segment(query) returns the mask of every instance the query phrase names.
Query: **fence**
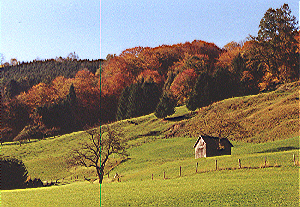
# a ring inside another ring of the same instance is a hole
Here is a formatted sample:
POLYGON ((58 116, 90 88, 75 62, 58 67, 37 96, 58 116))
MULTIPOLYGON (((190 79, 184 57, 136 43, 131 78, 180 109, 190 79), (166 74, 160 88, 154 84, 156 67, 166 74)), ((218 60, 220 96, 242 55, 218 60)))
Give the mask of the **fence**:
MULTIPOLYGON (((236 165, 232 167, 220 167, 221 162, 222 160, 215 159, 214 162, 214 166, 210 169, 201 169, 199 168, 199 164, 197 161, 195 164, 194 173, 204 173, 213 171, 230 170, 252 169, 266 168, 275 167, 280 167, 282 166, 276 163, 272 165, 269 164, 268 157, 264 156, 261 161, 261 164, 258 166, 251 166, 243 165, 243 160, 239 158, 240 159, 237 159, 236 165)), ((174 173, 170 173, 173 175, 169 176, 168 177, 167 171, 163 170, 162 174, 156 173, 151 173, 150 175, 150 179, 153 180, 158 178, 162 179, 169 179, 181 177, 191 175, 191 171, 194 171, 189 167, 184 167, 180 165, 180 166, 175 167, 179 170, 177 172, 178 174, 174 176, 174 173), (185 169, 187 169, 186 172, 188 173, 185 173, 185 169)), ((290 163, 295 166, 299 166, 299 161, 296 160, 296 154, 292 154, 292 160, 290 156, 288 163, 290 163)), ((109 173, 107 173, 108 179, 109 177, 109 173)))
MULTIPOLYGON (((241 159, 238 159, 238 163, 237 167, 225 168, 219 168, 218 165, 218 159, 215 160, 215 171, 224 170, 229 170, 246 169, 256 169, 261 168, 278 167, 282 167, 278 164, 270 165, 268 163, 267 157, 264 157, 264 164, 259 166, 251 166, 253 167, 245 166, 243 168, 241 159)), ((198 167, 199 166, 198 161, 196 164, 195 173, 202 173, 209 172, 213 170, 206 170, 198 172, 198 167)), ((293 155, 293 165, 295 166, 299 166, 299 161, 296 161, 296 157, 294 153, 293 155)), ((179 166, 179 177, 183 176, 182 175, 182 171, 183 167, 181 166, 179 166)), ((166 173, 164 170, 163 174, 163 178, 166 179, 166 173)), ((154 174, 152 174, 151 178, 153 181, 154 175, 154 174)))

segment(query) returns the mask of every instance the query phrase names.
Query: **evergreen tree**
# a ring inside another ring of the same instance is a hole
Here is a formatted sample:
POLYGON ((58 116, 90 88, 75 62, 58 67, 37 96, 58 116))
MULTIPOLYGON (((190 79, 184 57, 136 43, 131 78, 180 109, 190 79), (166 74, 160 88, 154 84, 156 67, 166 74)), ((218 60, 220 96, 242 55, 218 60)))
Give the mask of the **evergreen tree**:
POLYGON ((116 116, 117 120, 119 120, 146 115, 152 113, 155 109, 159 101, 159 98, 161 93, 159 88, 157 84, 151 80, 146 82, 145 83, 143 79, 142 80, 136 83, 132 84, 124 89, 119 99, 118 107, 116 116))
POLYGON ((172 97, 172 95, 167 92, 164 92, 156 108, 155 112, 155 116, 158 118, 165 118, 167 116, 171 115, 175 113, 175 108, 177 100, 172 97))
POLYGON ((128 86, 124 88, 118 102, 118 105, 116 117, 117 120, 120 120, 128 118, 127 116, 126 118, 127 113, 128 105, 127 106, 130 93, 130 86, 129 88, 128 86))
POLYGON ((242 75, 243 71, 247 70, 246 69, 246 64, 244 59, 239 52, 238 55, 235 57, 234 58, 231 63, 232 68, 233 72, 233 73, 237 76, 235 77, 240 79, 242 75))
POLYGON ((126 117, 128 118, 137 117, 141 115, 142 114, 141 112, 143 105, 143 97, 144 99, 142 87, 142 82, 138 82, 133 84, 130 86, 130 94, 128 98, 127 107, 126 117))
POLYGON ((239 90, 238 83, 239 82, 238 80, 232 73, 225 68, 221 68, 217 70, 213 77, 213 92, 211 98, 211 100, 212 102, 221 100, 232 97, 236 95, 238 95, 238 88, 239 90))
POLYGON ((4 98, 8 100, 19 94, 20 90, 18 89, 20 88, 18 82, 14 80, 10 80, 6 85, 5 87, 4 94, 4 98))
POLYGON ((70 102, 70 105, 75 105, 77 102, 77 100, 74 86, 72 85, 74 84, 71 84, 68 95, 67 94, 66 100, 69 104, 70 102))
POLYGON ((154 112, 159 101, 161 95, 161 91, 157 84, 151 80, 150 81, 144 82, 142 85, 143 94, 142 101, 141 115, 146 115, 151 113, 154 112))
POLYGON ((211 104, 214 98, 214 82, 212 77, 206 72, 202 72, 198 77, 192 92, 187 102, 187 105, 186 105, 189 110, 195 110, 198 108, 211 104))

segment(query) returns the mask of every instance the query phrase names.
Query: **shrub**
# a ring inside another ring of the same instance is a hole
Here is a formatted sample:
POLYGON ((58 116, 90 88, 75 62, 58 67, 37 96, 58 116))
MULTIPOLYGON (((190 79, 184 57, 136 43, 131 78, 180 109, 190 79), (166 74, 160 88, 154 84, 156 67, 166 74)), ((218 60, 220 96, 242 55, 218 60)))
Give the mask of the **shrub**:
POLYGON ((1 161, 1 190, 24 188, 26 187, 26 181, 28 176, 28 172, 23 162, 20 160, 14 158, 6 157, 0 157, 1 161))

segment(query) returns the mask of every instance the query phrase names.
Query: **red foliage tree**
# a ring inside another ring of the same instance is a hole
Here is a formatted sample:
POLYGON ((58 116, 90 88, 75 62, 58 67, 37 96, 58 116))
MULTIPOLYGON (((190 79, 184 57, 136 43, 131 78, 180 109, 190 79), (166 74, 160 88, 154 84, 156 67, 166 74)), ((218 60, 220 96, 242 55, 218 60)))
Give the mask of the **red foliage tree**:
POLYGON ((179 106, 180 105, 184 104, 193 88, 197 77, 197 75, 193 69, 187 69, 177 75, 172 84, 170 88, 171 91, 173 95, 177 98, 178 102, 179 106))

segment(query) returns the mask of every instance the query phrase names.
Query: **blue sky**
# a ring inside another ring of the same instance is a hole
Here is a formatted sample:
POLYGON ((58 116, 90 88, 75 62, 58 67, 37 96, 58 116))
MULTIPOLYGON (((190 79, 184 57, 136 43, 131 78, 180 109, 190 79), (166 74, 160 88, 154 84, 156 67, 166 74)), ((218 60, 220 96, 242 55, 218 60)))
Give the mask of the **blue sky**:
POLYGON ((44 59, 60 56, 65 57, 71 52, 75 52, 83 59, 93 59, 104 58, 109 54, 120 54, 123 50, 137 46, 145 46, 154 47, 164 44, 170 44, 183 43, 187 41, 202 40, 214 43, 220 47, 231 41, 241 41, 250 35, 257 35, 258 28, 260 20, 269 7, 278 8, 287 2, 295 15, 299 20, 299 2, 294 0, 261 0, 257 1, 245 0, 183 0, 179 1, 171 0, 100 0, 79 0, 1 0, 1 31, 0 53, 4 54, 6 61, 15 58, 21 61, 29 61, 37 58, 44 59))
POLYGON ((66 57, 70 52, 75 52, 83 59, 100 59, 100 0, 1 0, 1 34, 0 53, 4 54, 6 61, 12 58, 16 58, 21 61, 28 61, 38 58, 43 59, 54 58, 58 56, 66 57))
POLYGON ((102 28, 101 39, 101 54, 104 59, 108 53, 117 55, 125 49, 137 46, 148 46, 153 47, 165 44, 185 43, 186 41, 201 40, 212 42, 221 47, 231 41, 241 41, 250 35, 257 35, 259 23, 264 14, 270 7, 274 8, 278 8, 287 2, 298 20, 298 1, 284 0, 200 0, 184 0, 180 1, 170 0, 129 0, 125 1, 111 0, 102 0, 101 9, 102 28))

